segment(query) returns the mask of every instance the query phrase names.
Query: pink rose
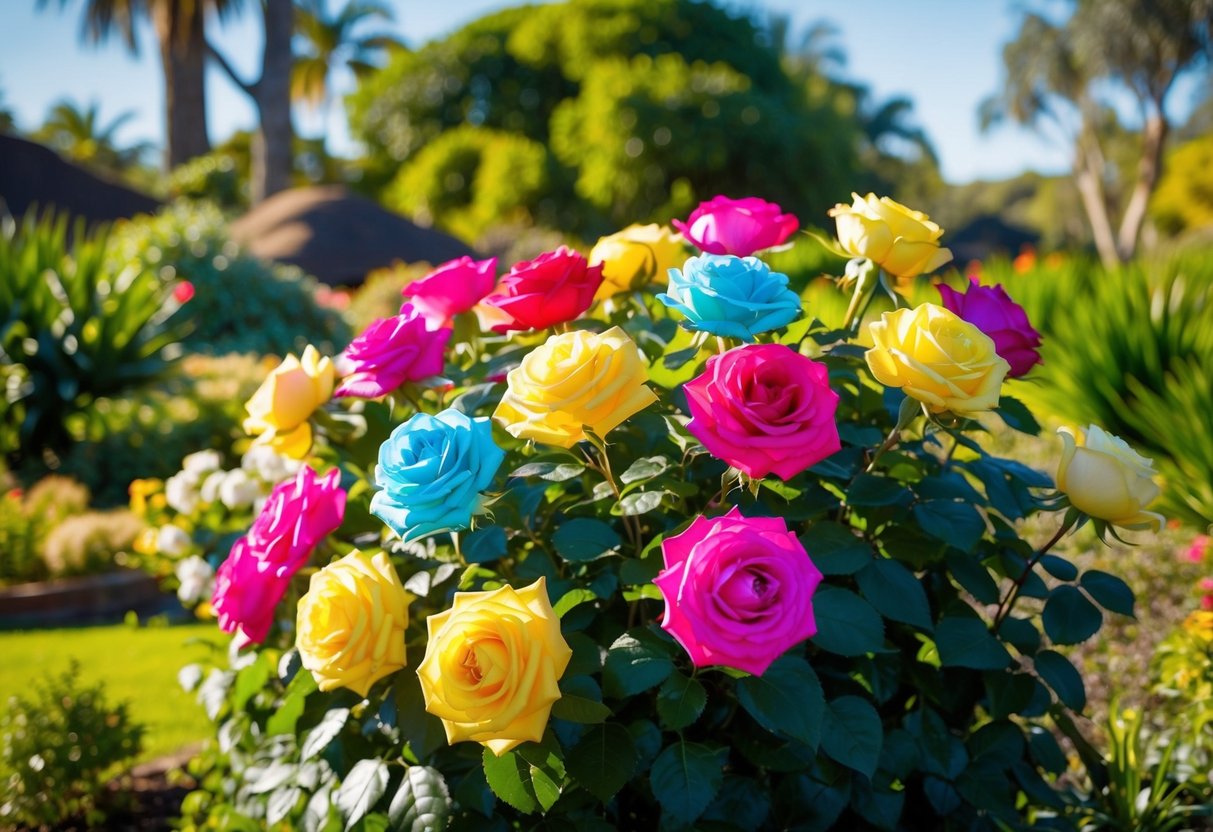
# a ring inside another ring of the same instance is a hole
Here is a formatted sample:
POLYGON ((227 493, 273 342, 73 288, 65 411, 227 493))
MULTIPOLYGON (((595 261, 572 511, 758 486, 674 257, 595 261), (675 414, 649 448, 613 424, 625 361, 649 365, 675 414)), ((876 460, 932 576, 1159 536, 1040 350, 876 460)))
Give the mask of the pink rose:
POLYGON ((369 399, 384 396, 406 383, 440 375, 443 368, 443 352, 452 332, 450 328, 430 329, 424 316, 411 304, 406 302, 397 316, 376 320, 346 348, 336 361, 336 368, 344 380, 334 393, 334 397, 352 396, 369 399))
POLYGON ((704 373, 683 386, 691 416, 688 431, 701 441, 712 455, 757 479, 773 472, 785 481, 838 451, 841 447, 835 416, 839 396, 828 386, 828 368, 783 345, 746 345, 709 358, 704 373))
POLYGON ((761 675, 773 661, 791 647, 814 635, 817 631, 811 598, 823 577, 782 518, 746 518, 734 507, 728 514, 715 518, 697 517, 684 533, 664 539, 662 547, 666 569, 654 580, 664 595, 666 607, 661 626, 687 650, 694 666, 722 665, 761 675))
POLYGON ((515 330, 540 330, 575 319, 589 308, 602 281, 602 265, 590 266, 582 254, 562 246, 555 251, 543 253, 533 260, 518 263, 506 274, 495 292, 482 301, 489 309, 481 317, 494 332, 507 332, 515 330))
POLYGON ((782 213, 780 206, 753 196, 736 200, 723 196, 718 196, 709 201, 702 203, 694 210, 685 223, 675 219, 672 223, 686 239, 705 252, 720 255, 728 254, 745 257, 757 251, 781 245, 798 229, 799 221, 795 215, 782 213))
POLYGON ((1197 535, 1193 540, 1186 552, 1186 557, 1190 562, 1199 563, 1203 561, 1208 551, 1213 540, 1209 537, 1205 535, 1197 535))
POLYGON ((237 540, 227 558, 217 571, 211 603, 223 632, 238 632, 249 641, 263 642, 274 620, 275 608, 283 596, 292 576, 305 564, 320 541, 340 526, 344 516, 347 493, 339 487, 340 471, 334 468, 321 478, 309 466, 302 466, 295 478, 275 486, 247 534, 237 540))
POLYGON ((455 315, 469 311, 483 298, 491 292, 496 282, 496 257, 480 261, 465 256, 444 263, 424 277, 405 286, 401 292, 435 328, 450 327, 455 315))
POLYGON ((964 295, 943 284, 938 285, 944 307, 978 328, 994 341, 996 352, 1011 365, 1010 377, 1022 377, 1036 364, 1041 362, 1038 350, 1041 344, 1041 335, 1032 327, 1025 311, 1007 295, 1003 286, 981 286, 977 278, 972 278, 967 291, 964 295))

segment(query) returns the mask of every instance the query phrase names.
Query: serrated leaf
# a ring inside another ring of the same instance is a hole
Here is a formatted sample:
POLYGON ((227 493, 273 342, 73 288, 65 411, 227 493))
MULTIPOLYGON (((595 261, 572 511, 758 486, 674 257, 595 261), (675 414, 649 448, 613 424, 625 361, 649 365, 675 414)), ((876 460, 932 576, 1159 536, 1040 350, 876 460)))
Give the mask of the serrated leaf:
POLYGON ((670 675, 674 668, 668 647, 656 636, 644 629, 637 629, 621 635, 612 645, 607 654, 603 674, 603 685, 609 695, 620 697, 631 696, 660 684, 670 675))
POLYGON ((664 682, 658 692, 656 708, 663 724, 671 730, 679 730, 693 723, 702 712, 707 700, 706 692, 701 683, 676 671, 664 682))
POLYGON ((1005 648, 990 632, 982 620, 965 617, 946 617, 937 622, 934 638, 942 666, 947 667, 963 667, 982 670, 999 670, 1011 663, 1011 657, 1005 648))
POLYGON ((824 575, 854 574, 873 560, 873 550, 864 540, 851 532, 848 528, 833 522, 819 522, 814 524, 800 539, 813 562, 824 575))
POLYGON ((739 703, 763 728, 776 734, 789 737, 807 746, 812 752, 817 749, 821 736, 821 724, 825 709, 825 700, 817 675, 805 660, 796 656, 786 655, 776 660, 761 676, 751 676, 737 681, 737 695, 739 703))
POLYGON ((300 756, 300 761, 306 761, 322 753, 330 743, 341 731, 349 717, 351 711, 347 708, 334 708, 327 711, 318 724, 309 731, 301 747, 300 756))
POLYGON ((727 759, 727 749, 723 748, 713 750, 703 745, 678 740, 662 751, 653 763, 650 773, 650 784, 654 795, 665 813, 682 824, 690 824, 702 814, 713 800, 723 781, 723 767, 727 759))
POLYGON ((594 724, 603 722, 612 715, 610 708, 598 701, 584 697, 565 693, 552 704, 551 717, 582 724, 594 724))
POLYGON ((1000 399, 999 406, 995 411, 1009 427, 1015 430, 1033 436, 1040 435, 1041 427, 1028 408, 1020 401, 1010 396, 1003 395, 1000 399))
POLYGON ((346 776, 338 790, 335 799, 335 804, 345 820, 347 830, 351 828, 371 810, 386 790, 389 778, 388 767, 384 761, 377 759, 365 759, 357 762, 346 776))
POLYGON ((1123 580, 1109 573, 1097 570, 1088 570, 1082 574, 1079 584, 1100 606, 1109 611, 1130 617, 1134 617, 1135 597, 1134 592, 1123 580))
POLYGON ((585 471, 585 466, 578 463, 537 461, 525 464, 516 469, 509 474, 510 478, 536 476, 552 482, 563 482, 581 475, 585 471))
POLYGON ((505 530, 500 526, 494 525, 477 529, 465 534, 461 540, 461 551, 465 560, 469 563, 476 564, 491 562, 499 559, 507 553, 507 538, 505 530))
POLYGON ((669 467, 669 462, 665 455, 639 458, 633 463, 620 476, 620 481, 626 484, 654 478, 665 472, 669 467))
POLYGON ((975 507, 969 503, 946 500, 925 500, 913 506, 913 517, 924 532, 962 551, 971 551, 981 539, 986 530, 985 521, 975 507))
POLYGON ((552 536, 552 542, 560 556, 569 562, 585 562, 609 555, 616 551, 622 543, 621 538, 610 525, 599 520, 587 518, 573 518, 560 525, 552 536))
POLYGON ((524 758, 518 749, 505 752, 498 756, 486 747, 481 755, 485 777, 494 794, 513 807, 525 813, 545 812, 559 799, 564 772, 555 770, 548 760, 542 757, 534 761, 524 758))
POLYGON ((612 514, 624 516, 637 516, 653 511, 660 507, 664 496, 664 491, 639 491, 625 495, 612 509, 612 514))
POLYGON ((912 497, 911 492, 894 479, 864 473, 857 476, 847 490, 846 498, 847 504, 856 507, 882 507, 906 502, 912 497))
POLYGON ((446 827, 451 811, 451 798, 443 776, 437 769, 425 766, 408 766, 401 783, 388 808, 388 815, 391 829, 395 832, 441 832, 446 827))
POLYGON ((926 593, 918 579, 902 564, 887 558, 874 560, 854 576, 863 595, 881 615, 888 619, 928 630, 932 627, 930 608, 926 593))
POLYGON ((592 590, 582 587, 576 587, 563 595, 553 606, 553 610, 558 618, 563 618, 568 612, 584 603, 597 600, 598 596, 592 590))
POLYGON ((565 762, 568 774, 580 785, 604 803, 610 800, 631 777, 635 767, 636 749, 631 735, 625 727, 616 723, 605 723, 589 728, 579 742, 567 754, 565 762))
POLYGON ((878 762, 883 741, 882 723, 874 707, 867 700, 854 696, 843 696, 828 702, 822 726, 821 745, 823 751, 837 762, 871 777, 874 773, 878 762))
POLYGON ((852 657, 882 650, 884 643, 884 632, 881 618, 868 602, 848 590, 830 586, 823 586, 814 594, 813 601, 814 614, 818 630, 811 642, 826 651, 844 656, 852 657))

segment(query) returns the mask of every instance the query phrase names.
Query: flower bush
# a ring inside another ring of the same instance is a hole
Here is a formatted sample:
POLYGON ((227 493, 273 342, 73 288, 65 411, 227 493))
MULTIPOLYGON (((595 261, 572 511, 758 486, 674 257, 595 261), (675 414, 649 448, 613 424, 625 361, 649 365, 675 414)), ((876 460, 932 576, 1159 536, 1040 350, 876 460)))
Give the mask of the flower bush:
MULTIPOLYGON (((854 294, 841 328, 827 327, 764 260, 797 221, 762 200, 712 200, 680 226, 703 253, 662 276, 640 265, 631 246, 604 246, 590 259, 565 248, 515 266, 471 313, 462 295, 417 336, 445 350, 440 379, 382 371, 379 384, 324 401, 310 382, 282 406, 307 439, 282 448, 336 490, 293 515, 303 529, 284 571, 254 543, 273 499, 221 568, 211 605, 249 616, 226 660, 182 672, 217 725, 216 741, 190 765, 201 786, 183 804, 186 829, 584 829, 1073 828, 1082 822, 1053 729, 1068 733, 1086 701, 1081 677, 1061 648, 1091 639, 1108 614, 1133 615, 1134 594, 1111 573, 1081 570, 1051 550, 1066 532, 1090 521, 1102 535, 1141 524, 1153 493, 1148 462, 1092 428, 1081 447, 1068 435, 1057 489, 1050 474, 990 453, 982 439, 991 418, 1031 434, 1040 431, 1027 408, 1002 391, 1010 366, 994 334, 939 305, 899 308, 871 322, 860 347, 858 326, 881 286, 899 306, 908 280, 947 259, 939 228, 915 211, 873 197, 838 215, 843 247, 857 256, 838 282, 854 294), (1045 512, 1048 542, 1021 538, 1021 521, 1045 512), (603 275, 626 275, 627 291, 602 299, 603 275), (1115 471, 1129 491, 1113 494, 1117 484, 1093 470, 1115 471)), ((414 369, 422 346, 383 355, 414 369)), ((337 360, 336 373, 356 377, 364 368, 337 360)), ((379 324, 354 341, 367 347, 379 324)))

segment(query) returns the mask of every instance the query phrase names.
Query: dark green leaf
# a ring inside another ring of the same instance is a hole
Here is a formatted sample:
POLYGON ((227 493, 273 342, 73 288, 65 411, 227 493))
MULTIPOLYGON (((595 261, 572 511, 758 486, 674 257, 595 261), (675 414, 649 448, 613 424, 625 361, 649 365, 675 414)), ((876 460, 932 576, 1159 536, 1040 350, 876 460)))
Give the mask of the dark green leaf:
POLYGON ((680 823, 689 824, 696 820, 713 800, 723 780, 723 767, 727 759, 727 748, 713 750, 703 745, 678 740, 666 748, 654 761, 650 774, 650 782, 653 793, 665 813, 680 823))
POLYGON ((1066 657, 1052 650, 1044 650, 1034 657, 1035 670, 1065 705, 1075 711, 1080 711, 1085 707, 1086 699, 1085 687, 1081 675, 1066 657))
POLYGON ((700 350, 698 347, 689 347, 684 349, 678 350, 664 355, 662 359, 662 363, 665 368, 671 370, 677 370, 696 357, 700 350))
POLYGON ((1074 564, 1064 558, 1055 555, 1045 554, 1039 558, 1040 565, 1051 575, 1055 578, 1062 581, 1073 581, 1078 575, 1078 569, 1074 564))
POLYGON ((912 495, 908 490, 894 479, 868 474, 859 474, 847 490, 847 504, 857 507, 882 507, 907 502, 912 495))
POLYGON ((1134 617, 1135 597, 1133 591, 1123 580, 1109 573, 1097 570, 1085 571, 1079 582, 1081 587, 1101 606, 1106 610, 1130 617, 1134 617))
POLYGON ((386 763, 378 759, 363 759, 356 763, 341 784, 333 801, 345 819, 347 831, 372 809, 386 790, 389 778, 389 772, 386 763))
POLYGON ((631 777, 635 767, 636 749, 631 735, 625 727, 616 723, 605 723, 590 728, 567 754, 566 764, 569 775, 579 784, 604 803, 610 800, 631 777))
POLYGON ((985 520, 973 505, 967 503, 944 500, 926 500, 913 506, 913 514, 916 521, 926 533, 964 552, 972 551, 986 531, 985 520))
POLYGON ((700 682, 675 671, 662 685, 658 692, 656 707, 663 724, 671 730, 680 730, 693 723, 703 711, 707 699, 706 692, 700 682))
POLYGON ((631 696, 660 684, 670 675, 674 668, 668 645, 646 629, 637 629, 620 636, 612 645, 605 660, 603 676, 603 684, 608 695, 619 697, 631 696))
POLYGON ((823 521, 814 524, 800 539, 813 562, 824 575, 851 574, 858 571, 868 564, 873 558, 872 548, 861 538, 852 533, 848 528, 836 523, 823 521))
POLYGON ((968 592, 978 601, 985 604, 996 604, 1000 597, 998 587, 988 569, 980 559, 970 554, 953 550, 947 557, 946 561, 953 578, 964 590, 968 592))
POLYGON ((562 523, 552 536, 552 542, 560 556, 571 562, 581 562, 593 560, 610 554, 621 545, 621 539, 611 526, 599 520, 584 518, 575 518, 562 523))
POLYGON ((805 660, 795 656, 785 655, 776 660, 762 675, 742 678, 737 682, 737 695, 739 703, 758 723, 771 732, 794 739, 815 751, 821 739, 821 725, 825 707, 824 695, 816 674, 805 660))
POLYGON ((507 553, 507 540, 505 530, 500 526, 495 525, 474 530, 464 535, 461 541, 461 551, 467 563, 486 563, 499 559, 507 553))
POLYGON ((525 758, 522 753, 522 747, 496 755, 488 748, 484 749, 482 757, 483 770, 487 781, 494 794, 513 807, 524 813, 546 812, 560 796, 564 774, 562 763, 541 746, 536 746, 540 752, 531 759, 525 758))
POLYGON ((854 696, 843 696, 828 702, 822 726, 821 747, 826 754, 839 763, 871 777, 875 772, 883 743, 883 732, 881 720, 874 707, 867 700, 854 696))
POLYGON ((1063 585, 1055 588, 1050 592, 1042 614, 1042 620, 1046 634, 1056 644, 1069 645, 1081 643, 1097 633, 1102 624, 1102 613, 1075 586, 1063 585))
POLYGON ((905 567, 896 561, 885 558, 877 558, 856 574, 855 578, 861 592, 877 611, 886 618, 924 629, 931 629, 931 615, 926 593, 918 579, 905 567))
POLYGON ((942 667, 963 667, 981 670, 999 670, 1011 663, 1011 656, 999 641, 990 633, 982 620, 966 617, 946 617, 937 622, 935 633, 935 641, 942 667))
POLYGON ((1003 395, 1000 400, 999 406, 995 411, 1011 429, 1030 435, 1035 436, 1040 435, 1041 427, 1027 407, 1020 401, 1012 397, 1003 395))
POLYGON ((424 766, 409 766, 406 770, 401 783, 388 808, 388 815, 393 832, 441 832, 446 826, 451 810, 451 800, 443 775, 436 769, 424 766))
POLYGON ((537 476, 543 479, 554 482, 562 482, 581 475, 585 471, 585 466, 576 463, 564 462, 532 462, 523 465, 510 473, 509 477, 524 477, 537 476))
POLYGON ((937 475, 925 477, 915 485, 914 490, 918 496, 924 499, 953 500, 960 500, 972 503, 980 503, 983 498, 961 474, 953 471, 937 475))
POLYGON ((624 516, 633 516, 645 514, 655 510, 661 505, 664 495, 663 491, 638 491, 625 495, 612 509, 612 514, 624 516))
POLYGON ((1002 621, 999 627, 998 635, 1022 653, 1030 655, 1034 653, 1039 649, 1041 642, 1040 632, 1030 620, 1009 616, 1002 621))
POLYGON ((863 599, 848 590, 830 586, 823 586, 814 594, 813 605, 818 631, 811 641, 823 650, 843 656, 856 656, 881 650, 884 645, 883 623, 878 613, 863 599))
POLYGON ((571 694, 564 694, 553 704, 551 713, 552 717, 576 723, 589 724, 601 723, 611 715, 610 709, 599 701, 571 694))

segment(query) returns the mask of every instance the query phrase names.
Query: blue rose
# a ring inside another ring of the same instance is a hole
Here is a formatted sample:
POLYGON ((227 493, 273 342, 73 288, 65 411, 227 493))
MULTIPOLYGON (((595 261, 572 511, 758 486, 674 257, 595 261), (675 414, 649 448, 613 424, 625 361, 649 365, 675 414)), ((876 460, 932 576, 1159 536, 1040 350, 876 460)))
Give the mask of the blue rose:
POLYGON ((370 510, 405 541, 440 532, 466 529, 482 502, 480 493, 490 485, 506 454, 492 439, 490 419, 473 418, 451 408, 435 415, 419 413, 397 427, 380 447, 374 481, 380 489, 372 498, 370 510))
POLYGON ((801 301, 789 288, 787 275, 774 272, 759 258, 704 254, 687 260, 682 270, 670 269, 668 291, 657 296, 662 303, 683 313, 688 328, 752 343, 758 334, 785 326, 801 314, 801 301))

